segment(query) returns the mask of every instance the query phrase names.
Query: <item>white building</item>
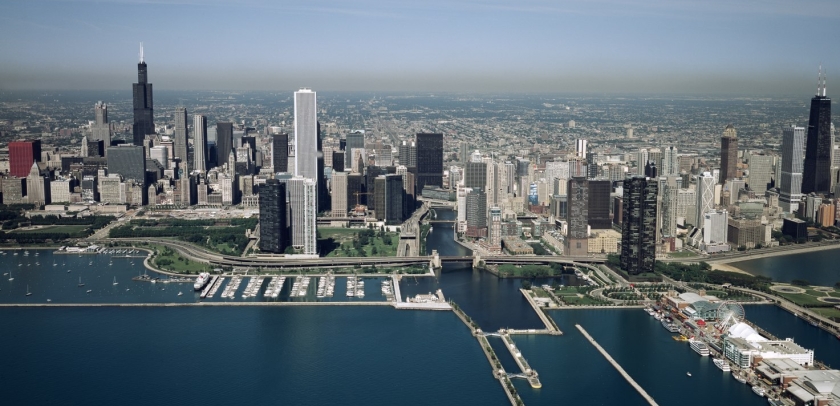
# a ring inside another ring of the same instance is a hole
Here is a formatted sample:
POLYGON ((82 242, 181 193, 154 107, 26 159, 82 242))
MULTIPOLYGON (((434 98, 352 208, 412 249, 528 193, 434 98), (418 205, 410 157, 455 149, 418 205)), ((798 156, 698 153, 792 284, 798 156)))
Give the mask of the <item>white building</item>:
POLYGON ((742 322, 732 325, 724 337, 723 348, 725 356, 741 368, 750 367, 759 360, 774 359, 788 359, 804 366, 812 366, 814 362, 814 351, 805 349, 797 344, 791 339, 772 341, 760 335, 750 326, 742 322))
POLYGON ((296 176, 287 181, 287 185, 292 224, 291 230, 292 240, 292 245, 296 248, 302 250, 304 255, 317 255, 316 236, 316 184, 314 180, 296 176))
POLYGON ((331 184, 332 189, 331 192, 331 199, 332 217, 341 218, 347 217, 347 207, 348 209, 347 192, 348 180, 346 172, 333 172, 331 184))
POLYGON ((294 93, 295 137, 295 168, 294 175, 309 179, 317 180, 317 139, 318 138, 317 129, 316 93, 309 89, 304 88, 294 93))
POLYGON ((704 172, 703 174, 696 177, 696 183, 697 187, 696 192, 696 206, 697 210, 694 225, 699 228, 704 224, 704 214, 714 209, 715 184, 715 180, 710 172, 704 172))

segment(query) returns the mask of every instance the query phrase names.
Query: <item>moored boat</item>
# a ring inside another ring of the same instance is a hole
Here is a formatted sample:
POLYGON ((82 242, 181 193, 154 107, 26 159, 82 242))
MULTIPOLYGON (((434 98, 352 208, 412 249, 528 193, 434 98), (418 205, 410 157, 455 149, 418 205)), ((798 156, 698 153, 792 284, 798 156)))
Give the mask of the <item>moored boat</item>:
POLYGON ((754 393, 762 397, 766 396, 765 395, 765 391, 764 388, 758 385, 752 386, 752 388, 754 393))
POLYGON ((731 371, 731 368, 729 364, 726 360, 719 358, 713 359, 713 363, 720 369, 725 372, 727 372, 731 371))
POLYGON ((701 341, 699 340, 691 339, 693 340, 689 340, 690 344, 690 347, 696 352, 702 356, 708 356, 709 354, 709 349, 707 345, 701 341))
POLYGON ((194 290, 198 291, 203 289, 205 285, 209 282, 210 278, 210 277, 209 273, 203 272, 205 273, 200 273, 194 284, 194 290))

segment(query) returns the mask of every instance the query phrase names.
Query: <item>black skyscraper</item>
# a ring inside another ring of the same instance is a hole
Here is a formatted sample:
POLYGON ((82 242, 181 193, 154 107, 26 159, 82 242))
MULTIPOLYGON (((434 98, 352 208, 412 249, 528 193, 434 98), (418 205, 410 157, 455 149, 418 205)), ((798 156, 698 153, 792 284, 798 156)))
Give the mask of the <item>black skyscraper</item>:
POLYGON ((153 134, 155 130, 153 112, 153 103, 152 84, 148 83, 147 70, 147 66, 144 61, 142 44, 140 50, 140 61, 138 64, 138 83, 133 83, 133 113, 134 117, 133 126, 133 144, 139 146, 143 146, 143 142, 147 134, 153 134))
POLYGON ((273 170, 275 173, 280 172, 288 172, 288 134, 283 133, 273 135, 272 142, 272 158, 273 170))
POLYGON ((810 115, 806 141, 806 145, 802 185, 801 191, 803 195, 811 193, 830 193, 831 187, 831 164, 833 141, 831 131, 831 99, 826 96, 825 79, 821 77, 821 82, 816 96, 811 99, 810 115))
POLYGON ((260 230, 260 236, 259 247, 261 251, 273 253, 283 253, 289 244, 289 237, 287 233, 286 220, 286 184, 281 182, 276 179, 270 179, 259 188, 260 230))
POLYGON ((217 122, 216 145, 216 165, 221 166, 228 162, 229 155, 232 149, 233 141, 233 128, 232 123, 228 122, 217 122))
POLYGON ((623 187, 624 192, 622 214, 623 218, 622 231, 620 263, 622 269, 631 275, 653 272, 654 268, 656 249, 657 209, 657 201, 658 185, 656 180, 640 176, 634 176, 624 180, 623 187))
POLYGON ((317 174, 316 184, 317 202, 317 208, 319 212, 330 210, 331 202, 329 191, 325 177, 325 162, 323 152, 322 141, 320 127, 320 122, 318 121, 316 126, 317 130, 317 142, 316 146, 317 152, 316 164, 317 174))
POLYGON ((587 183, 589 199, 588 202, 588 224, 593 229, 611 229, 612 225, 610 217, 610 203, 611 181, 607 180, 588 180, 587 183))
POLYGON ((442 187, 443 183, 443 134, 437 133, 418 133, 416 136, 416 147, 417 165, 416 190, 418 195, 421 193, 425 185, 430 185, 442 187))

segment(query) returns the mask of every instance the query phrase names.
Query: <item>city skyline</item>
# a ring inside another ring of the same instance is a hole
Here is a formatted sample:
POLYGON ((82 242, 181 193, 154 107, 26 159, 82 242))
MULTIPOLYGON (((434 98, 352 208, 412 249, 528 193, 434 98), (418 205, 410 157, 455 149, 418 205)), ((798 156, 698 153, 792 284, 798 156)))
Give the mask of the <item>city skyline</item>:
POLYGON ((371 1, 349 4, 328 1, 277 5, 257 0, 233 4, 224 1, 196 0, 162 4, 152 1, 114 0, 110 1, 38 1, 3 5, 0 51, 16 57, 0 63, 0 90, 31 89, 122 89, 130 76, 124 67, 137 61, 137 43, 145 42, 146 59, 154 65, 154 78, 159 88, 175 90, 288 90, 304 86, 326 91, 407 91, 648 93, 693 94, 800 94, 813 87, 817 64, 828 69, 829 87, 834 66, 840 65, 830 52, 830 39, 837 37, 840 5, 820 0, 797 6, 774 2, 749 3, 743 2, 646 2, 630 1, 568 2, 560 6, 537 0, 511 5, 491 1, 484 3, 436 2, 394 4, 371 1), (226 22, 226 27, 246 27, 231 33, 232 28, 209 30, 207 24, 215 19, 226 22), (307 32, 308 41, 284 41, 287 32, 307 32), (120 17, 140 14, 154 16, 144 25, 120 17), (200 8, 204 19, 179 18, 193 13, 200 8), (307 27, 317 20, 318 31, 307 27), (88 46, 94 37, 98 46, 88 46))

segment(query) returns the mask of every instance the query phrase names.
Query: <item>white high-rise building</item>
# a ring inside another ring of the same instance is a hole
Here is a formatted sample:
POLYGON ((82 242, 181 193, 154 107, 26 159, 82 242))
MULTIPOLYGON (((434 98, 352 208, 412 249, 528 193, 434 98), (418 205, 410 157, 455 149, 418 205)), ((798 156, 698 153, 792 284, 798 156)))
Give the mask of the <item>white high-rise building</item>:
POLYGON ((677 147, 671 146, 664 149, 662 153, 662 167, 658 169, 660 169, 660 175, 665 176, 679 175, 679 163, 677 151, 677 147))
POLYGON ((636 165, 637 169, 636 175, 645 175, 645 167, 649 160, 649 150, 646 148, 640 148, 637 154, 637 161, 636 165))
POLYGON ((588 141, 584 139, 577 139, 576 142, 576 157, 581 159, 585 159, 586 157, 588 146, 588 141))
POLYGON ((715 184, 715 180, 710 172, 704 172, 703 174, 696 177, 697 185, 696 193, 697 203, 696 205, 697 209, 694 226, 699 228, 703 226, 706 213, 714 209, 715 184))
POLYGON ((304 88, 294 93, 294 102, 295 154, 295 168, 294 175, 308 179, 317 180, 317 128, 316 93, 309 89, 304 88))
POLYGON ((713 210, 704 214, 703 233, 703 241, 705 245, 724 243, 728 242, 727 241, 728 226, 727 219, 728 214, 726 210, 713 210))
POLYGON ((767 185, 772 181, 773 173, 773 166, 775 162, 775 157, 769 155, 757 154, 751 154, 749 160, 749 180, 748 182, 750 189, 761 195, 767 190, 767 185))
POLYGON ((169 168, 168 154, 169 152, 167 146, 154 146, 149 149, 150 154, 149 158, 153 160, 157 160, 161 164, 163 168, 169 168))
POLYGON ((794 212, 798 210, 800 201, 802 197, 801 189, 802 183, 804 155, 805 127, 790 126, 783 130, 782 149, 781 177, 779 182, 780 192, 779 202, 782 209, 786 212, 794 212))
POLYGON ((194 142, 193 146, 194 150, 192 169, 204 173, 207 169, 207 153, 206 149, 207 139, 207 120, 205 116, 196 114, 193 120, 193 126, 194 142))
POLYGON ((317 255, 316 236, 316 196, 316 182, 312 179, 295 176, 287 181, 287 184, 292 224, 291 230, 292 244, 295 248, 301 249, 303 254, 310 255, 317 255))

